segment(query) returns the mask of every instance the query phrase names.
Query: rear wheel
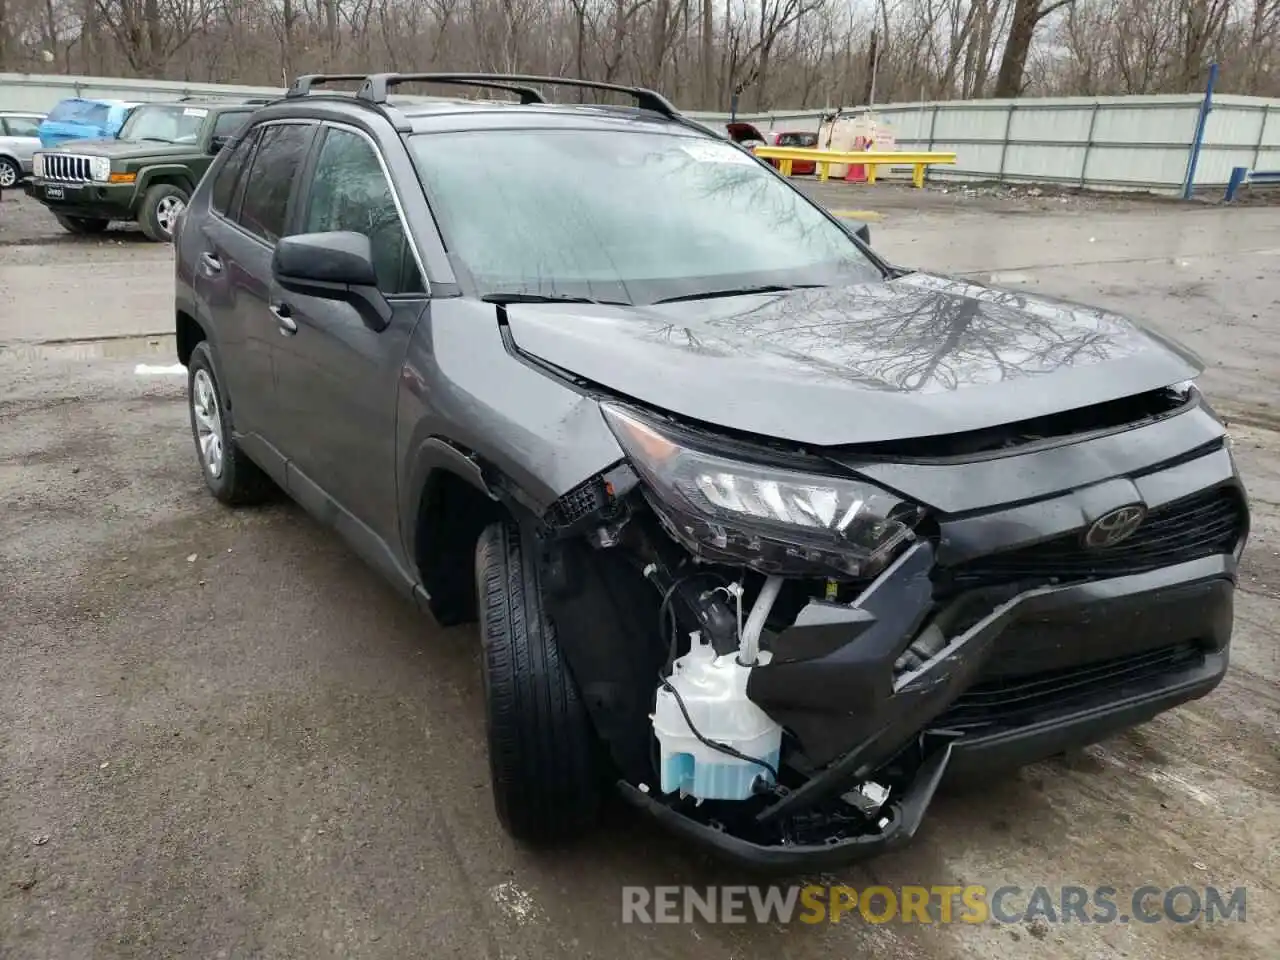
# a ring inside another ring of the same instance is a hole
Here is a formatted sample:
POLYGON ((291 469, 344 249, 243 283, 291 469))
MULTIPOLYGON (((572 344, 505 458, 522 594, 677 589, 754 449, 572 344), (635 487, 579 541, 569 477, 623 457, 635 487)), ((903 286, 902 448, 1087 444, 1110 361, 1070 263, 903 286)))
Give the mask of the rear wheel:
POLYGON ((495 809, 506 831, 518 840, 534 843, 565 841, 587 832, 597 821, 601 796, 594 732, 574 679, 560 653, 555 627, 544 609, 536 562, 514 523, 498 522, 483 530, 475 551, 490 768, 495 809))
POLYGON ((204 479, 212 494, 223 503, 234 506, 256 503, 269 497, 273 486, 270 479, 244 453, 235 442, 226 406, 215 375, 207 342, 201 341, 192 351, 188 365, 189 383, 189 409, 192 432, 204 479))
POLYGON ((17 164, 12 160, 6 157, 0 157, 0 189, 8 189, 16 186, 21 178, 21 171, 17 164))
POLYGON ((96 235, 104 233, 108 228, 110 221, 105 219, 77 217, 57 214, 55 216, 59 224, 70 233, 78 235, 96 235))
POLYGON ((186 208, 189 197, 185 191, 173 184, 159 184, 148 189, 145 195, 139 212, 138 221, 143 232, 150 240, 158 242, 172 242, 179 218, 186 208))

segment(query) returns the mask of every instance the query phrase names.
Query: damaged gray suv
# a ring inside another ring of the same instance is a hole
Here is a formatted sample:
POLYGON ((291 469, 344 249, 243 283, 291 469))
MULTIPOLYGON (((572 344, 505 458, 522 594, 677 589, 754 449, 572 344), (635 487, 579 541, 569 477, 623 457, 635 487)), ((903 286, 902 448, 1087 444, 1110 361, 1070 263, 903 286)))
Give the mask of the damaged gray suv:
POLYGON ((744 864, 797 870, 866 856, 911 838, 941 781, 1024 763, 1111 735, 1215 688, 1227 669, 1237 567, 1249 528, 1248 502, 1222 424, 1194 386, 1200 362, 1169 339, 1106 311, 889 265, 854 228, 815 205, 763 161, 678 112, 656 92, 574 80, 461 74, 300 77, 283 98, 259 109, 195 190, 177 237, 177 353, 189 371, 191 424, 205 481, 219 501, 243 505, 282 487, 442 625, 479 621, 493 794, 499 819, 517 839, 563 841, 590 828, 612 790, 674 831, 744 864), (512 95, 496 101, 388 96, 399 83, 475 86, 512 95), (542 90, 560 83, 624 105, 548 102, 542 90), (355 94, 322 90, 344 81, 359 84, 355 94))

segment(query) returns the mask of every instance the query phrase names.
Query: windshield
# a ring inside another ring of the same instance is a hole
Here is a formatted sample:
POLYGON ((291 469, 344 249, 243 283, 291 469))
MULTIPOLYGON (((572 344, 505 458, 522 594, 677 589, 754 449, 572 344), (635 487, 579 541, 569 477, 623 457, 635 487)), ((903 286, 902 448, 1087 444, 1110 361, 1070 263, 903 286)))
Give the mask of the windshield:
POLYGON ((424 135, 409 138, 413 155, 450 254, 471 274, 482 295, 515 294, 634 303, 722 294, 748 288, 847 284, 882 279, 881 273, 844 230, 758 160, 731 144, 703 137, 636 132, 519 129, 424 135))
POLYGON ((118 134, 120 140, 151 140, 172 143, 196 143, 208 112, 206 108, 186 107, 175 105, 143 105, 134 109, 118 134))

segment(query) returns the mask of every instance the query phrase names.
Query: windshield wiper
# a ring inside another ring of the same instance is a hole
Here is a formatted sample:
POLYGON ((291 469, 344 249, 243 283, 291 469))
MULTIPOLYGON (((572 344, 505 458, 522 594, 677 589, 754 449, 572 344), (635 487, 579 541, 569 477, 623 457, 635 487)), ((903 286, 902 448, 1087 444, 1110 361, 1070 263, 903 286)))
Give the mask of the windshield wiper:
POLYGON ((800 289, 824 288, 827 284, 808 283, 806 284, 765 284, 720 290, 715 290, 670 297, 654 301, 658 304, 757 294, 783 292, 800 289))
POLYGON ((484 295, 480 298, 483 302, 498 304, 574 303, 583 304, 629 306, 630 304, 620 301, 599 300, 585 297, 567 295, 516 293, 497 293, 484 295))
POLYGON ((133 139, 144 142, 156 142, 168 144, 173 144, 174 141, 165 138, 153 137, 137 137, 133 139))

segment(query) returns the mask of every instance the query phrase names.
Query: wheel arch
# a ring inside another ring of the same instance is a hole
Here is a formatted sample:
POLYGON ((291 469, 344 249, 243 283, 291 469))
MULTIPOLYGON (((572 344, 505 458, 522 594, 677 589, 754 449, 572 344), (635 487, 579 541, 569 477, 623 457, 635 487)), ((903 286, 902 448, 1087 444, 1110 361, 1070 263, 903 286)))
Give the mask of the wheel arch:
POLYGON ((175 319, 175 343, 178 360, 184 366, 189 365, 192 352, 197 344, 209 339, 207 333, 196 317, 184 310, 177 309, 175 319))
POLYGON ((444 627, 476 621, 477 616, 474 550, 480 535, 487 525, 499 520, 519 519, 507 499, 491 486, 479 458, 439 437, 429 437, 419 446, 408 486, 412 496, 409 522, 402 531, 406 541, 406 553, 417 573, 433 617, 444 627))
POLYGON ((145 168, 138 175, 137 204, 141 203, 147 191, 152 187, 166 184, 175 186, 183 190, 190 196, 194 191, 196 184, 187 168, 179 165, 165 165, 145 168))

